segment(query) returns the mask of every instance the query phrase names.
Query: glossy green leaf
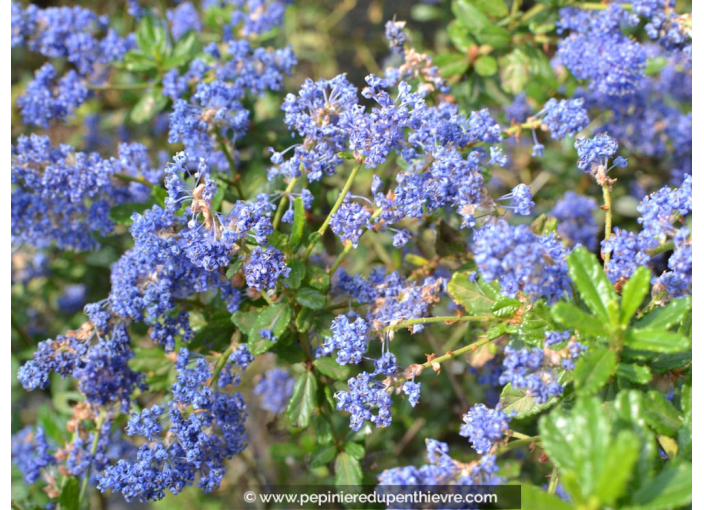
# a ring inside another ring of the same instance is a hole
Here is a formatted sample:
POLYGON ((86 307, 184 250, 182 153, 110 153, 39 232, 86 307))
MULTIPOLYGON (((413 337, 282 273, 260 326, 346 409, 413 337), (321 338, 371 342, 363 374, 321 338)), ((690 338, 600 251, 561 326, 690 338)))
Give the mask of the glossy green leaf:
POLYGON ((672 301, 666 306, 657 309, 636 322, 635 327, 640 328, 668 329, 682 321, 691 309, 692 305, 691 295, 680 299, 676 299, 672 301))
POLYGON ((300 286, 302 281, 306 274, 306 269, 305 264, 301 261, 297 259, 291 259, 287 261, 287 265, 291 270, 288 277, 284 281, 286 285, 293 289, 298 289, 300 286))
POLYGON ((621 325, 627 325, 641 304, 643 300, 648 293, 650 285, 651 274, 649 269, 643 266, 639 266, 623 287, 622 293, 620 314, 619 318, 621 325))
POLYGON ((630 502, 643 510, 663 510, 683 507, 691 503, 693 489, 692 485, 693 477, 692 464, 683 463, 678 465, 668 466, 653 479, 646 483, 637 491, 633 495, 630 502))
POLYGON ((501 297, 492 305, 491 309, 494 315, 498 317, 503 318, 512 317, 519 308, 521 304, 520 301, 514 298, 506 297, 501 297))
POLYGON ((609 334, 603 326, 602 322, 595 317, 588 314, 570 303, 560 302, 552 307, 551 314, 552 318, 566 328, 575 329, 584 334, 598 336, 604 336, 609 334))
POLYGON ((333 358, 327 357, 322 357, 315 360, 313 364, 322 374, 337 380, 346 380, 349 376, 350 371, 348 365, 340 365, 333 358))
POLYGON ((357 485, 361 484, 362 478, 362 471, 360 462, 348 453, 346 452, 341 452, 337 457, 335 463, 335 477, 334 484, 340 486, 344 486, 357 485))
POLYGON ((505 323, 501 323, 491 327, 487 330, 486 335, 489 340, 493 340, 499 337, 505 333, 508 325, 505 323))
POLYGON ((476 45, 476 41, 471 34, 468 28, 462 24, 457 20, 453 20, 448 26, 447 33, 454 46, 460 51, 466 53, 469 51, 472 46, 476 45))
POLYGON ((634 383, 643 385, 649 383, 652 377, 649 367, 635 364, 620 363, 616 372, 618 377, 624 378, 634 383))
POLYGON ((329 421, 322 415, 318 414, 313 418, 313 422, 316 440, 318 444, 331 444, 334 440, 333 430, 331 426, 329 421))
POLYGON ((343 446, 344 451, 348 453, 352 457, 358 460, 360 460, 364 457, 365 453, 365 448, 362 444, 355 442, 345 442, 343 446))
POLYGON ((626 430, 634 432, 639 437, 639 451, 634 470, 634 475, 631 483, 633 487, 637 488, 651 477, 654 471, 654 461, 657 455, 658 447, 653 433, 647 425, 645 418, 645 407, 643 395, 640 391, 633 390, 619 391, 614 400, 613 415, 616 430, 626 430))
POLYGON ((472 33, 477 39, 479 43, 488 45, 497 48, 503 48, 509 45, 511 41, 511 34, 504 28, 495 24, 484 25, 478 32, 472 33))
POLYGON ((554 510, 570 510, 573 508, 571 504, 562 500, 561 498, 553 494, 550 494, 538 487, 527 484, 521 485, 521 507, 527 509, 554 510))
POLYGON ((577 288, 582 299, 603 324, 618 324, 618 305, 614 289, 597 260, 597 256, 580 246, 567 256, 569 275, 577 288))
POLYGON ((296 329, 300 332, 305 333, 310 329, 313 324, 313 311, 309 308, 303 308, 298 314, 295 321, 296 329))
POLYGON ((329 445, 327 446, 322 446, 318 448, 311 454, 309 462, 311 467, 313 468, 322 466, 334 460, 338 451, 336 445, 329 445))
POLYGON ((641 329, 630 329, 626 332, 625 339, 625 345, 633 349, 651 351, 663 353, 672 353, 683 352, 689 350, 691 346, 689 339, 679 334, 660 329, 647 328, 641 329))
POLYGON ((550 317, 550 310, 543 300, 534 303, 529 310, 523 312, 522 320, 518 327, 518 339, 523 342, 534 347, 542 347, 546 330, 555 330, 550 317))
POLYGON ((299 428, 306 428, 310 423, 311 418, 316 406, 317 381, 314 375, 311 371, 306 370, 298 379, 294 386, 292 395, 286 410, 286 415, 291 426, 299 428))
POLYGON ((174 47, 173 54, 174 57, 184 57, 190 60, 200 51, 200 45, 198 37, 195 31, 189 30, 186 34, 181 37, 174 47))
POLYGON ((228 268, 226 272, 226 278, 230 279, 231 278, 242 268, 243 263, 241 259, 237 259, 236 261, 231 264, 228 268))
POLYGON ((59 503, 62 510, 78 510, 80 502, 80 487, 78 478, 70 475, 65 481, 61 490, 61 493, 59 497, 59 503))
POLYGON ((475 6, 471 0, 453 0, 452 5, 452 11, 459 22, 469 29, 472 34, 476 34, 485 27, 491 24, 491 22, 487 16, 481 12, 481 10, 475 6))
POLYGON ((613 503, 625 493, 627 485, 633 474, 633 467, 638 458, 639 450, 639 440, 634 432, 627 430, 621 430, 606 451, 604 464, 597 476, 599 477, 595 493, 600 500, 608 504, 613 503))
POLYGON ((257 319, 259 312, 255 311, 236 311, 231 317, 232 321, 243 334, 249 335, 253 325, 257 319))
POLYGON ((503 389, 500 397, 500 401, 503 411, 507 413, 516 413, 513 419, 521 419, 535 415, 557 403, 558 399, 554 397, 549 399, 545 404, 537 404, 532 396, 527 395, 526 390, 515 389, 508 383, 503 389))
POLYGON ((479 57, 474 63, 474 69, 479 75, 484 77, 488 77, 492 76, 498 72, 498 63, 495 58, 489 55, 485 55, 479 57))
POLYGON ((660 392, 653 390, 648 392, 645 402, 645 417, 648 424, 659 434, 665 435, 669 437, 675 437, 682 424, 682 418, 680 413, 668 399, 660 392))
POLYGON ((469 281, 469 274, 465 272, 458 272, 453 275, 448 287, 448 292, 455 303, 464 306, 468 314, 473 315, 492 315, 492 307, 495 301, 501 297, 497 289, 491 284, 478 277, 476 282, 469 281))
POLYGON ((321 291, 326 293, 330 288, 330 277, 327 272, 323 269, 319 267, 315 266, 309 266, 306 281, 307 285, 313 288, 321 291))
POLYGON ((307 287, 303 287, 298 290, 295 295, 296 301, 303 306, 315 310, 319 310, 325 307, 326 301, 326 297, 318 291, 307 287))
POLYGON ((276 304, 265 308, 258 314, 249 332, 248 347, 253 356, 257 356, 269 350, 275 343, 275 341, 262 339, 259 332, 263 330, 271 330, 273 337, 280 338, 286 329, 292 317, 292 312, 290 307, 286 304, 276 304))
POLYGON ((132 216, 134 213, 141 214, 146 210, 150 208, 152 204, 146 203, 138 203, 125 203, 116 205, 110 208, 109 215, 111 220, 115 223, 122 225, 128 226, 132 224, 132 216))
POLYGON ((294 249, 300 244, 303 239, 304 228, 306 223, 306 216, 303 202, 300 196, 295 198, 294 205, 294 216, 291 229, 290 244, 294 249))
POLYGON ((596 394, 609 380, 616 370, 617 360, 616 354, 611 350, 607 348, 592 347, 577 360, 573 375, 575 387, 578 393, 586 395, 596 394))
POLYGON ((469 2, 489 16, 496 17, 503 17, 508 15, 508 8, 503 0, 469 0, 469 2))
POLYGON ((448 54, 442 54, 435 57, 433 61, 437 66, 443 79, 464 74, 468 70, 470 63, 468 58, 466 55, 459 53, 450 53, 448 54))
POLYGON ((622 430, 614 437, 612 433, 612 425, 599 400, 593 396, 579 399, 569 412, 556 410, 541 419, 539 425, 541 440, 549 457, 557 466, 570 487, 578 488, 584 501, 591 496, 602 498, 604 503, 610 503, 626 490, 626 485, 632 474, 634 464, 637 458, 639 445, 637 437, 631 431, 622 430), (618 455, 604 454, 616 450, 618 455))

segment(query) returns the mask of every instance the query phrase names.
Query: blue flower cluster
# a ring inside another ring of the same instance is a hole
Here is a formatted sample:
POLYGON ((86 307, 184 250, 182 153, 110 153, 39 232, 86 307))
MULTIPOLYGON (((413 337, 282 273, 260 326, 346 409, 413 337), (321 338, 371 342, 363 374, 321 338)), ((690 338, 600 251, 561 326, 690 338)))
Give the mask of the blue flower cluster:
POLYGON ((354 322, 350 322, 346 315, 339 315, 333 320, 330 330, 333 335, 326 338, 322 347, 322 353, 328 355, 336 350, 338 351, 336 360, 341 366, 350 363, 359 364, 368 347, 368 336, 369 324, 359 316, 354 322))
POLYGON ((557 369, 568 370, 574 370, 574 361, 588 348, 572 338, 570 331, 562 332, 547 331, 544 342, 544 349, 536 348, 515 349, 509 346, 505 348, 502 373, 499 380, 501 384, 510 384, 515 389, 525 390, 527 394, 533 397, 538 404, 544 404, 552 397, 560 396, 565 388, 559 381, 561 373, 557 369), (558 351, 554 349, 558 347, 563 347, 558 351))
POLYGON ((460 428, 460 435, 468 438, 476 452, 480 454, 484 454, 489 453, 493 445, 503 439, 503 435, 507 431, 511 416, 502 411, 500 404, 494 409, 489 409, 483 404, 477 404, 470 409, 463 417, 464 424, 460 428))
POLYGON ((417 468, 413 466, 400 467, 386 470, 378 476, 379 486, 377 490, 382 494, 386 485, 498 485, 506 481, 497 475, 498 469, 495 455, 483 455, 479 461, 465 464, 451 458, 449 454, 449 446, 445 443, 430 439, 426 439, 427 458, 429 463, 417 468))
MULTIPOLYGON (((366 320, 372 325, 372 329, 376 330, 406 320, 422 317, 428 314, 434 304, 438 302, 444 293, 447 281, 441 277, 427 277, 420 285, 403 277, 395 271, 387 275, 384 267, 376 267, 367 279, 359 275, 352 277, 343 272, 339 272, 339 280, 337 284, 340 290, 347 293, 361 304, 370 304, 366 320)), ((425 326, 418 324, 411 327, 411 332, 416 333, 422 331, 425 326)))
POLYGON ((600 231, 592 213, 598 208, 596 202, 593 198, 579 195, 573 191, 568 191, 555 205, 549 214, 558 220, 558 232, 561 238, 568 242, 571 248, 581 244, 591 251, 595 250, 597 246, 597 236, 600 231))
POLYGON ((638 234, 616 228, 609 239, 602 241, 602 250, 611 256, 605 267, 607 275, 613 283, 630 278, 637 266, 649 266, 651 261, 651 252, 671 240, 674 245, 674 251, 667 263, 669 270, 653 278, 653 284, 660 289, 664 289, 675 298, 691 294, 692 279, 691 264, 691 234, 688 227, 680 226, 679 222, 688 217, 692 210, 692 185, 691 176, 687 174, 680 188, 665 187, 650 195, 645 197, 637 209, 642 214, 638 221, 644 226, 638 234))
POLYGON ((116 204, 137 201, 149 194, 144 184, 124 182, 115 178, 115 173, 131 177, 142 177, 148 182, 157 182, 159 173, 151 169, 151 165, 145 160, 146 148, 138 144, 121 144, 117 158, 104 159, 96 153, 86 154, 66 145, 54 147, 48 137, 33 134, 29 137, 21 136, 12 147, 11 181, 14 186, 12 192, 11 227, 13 243, 26 243, 44 249, 55 243, 59 248, 80 251, 91 250, 99 245, 93 234, 106 235, 112 232, 114 224, 109 215, 110 208, 116 204))
POLYGON ((128 502, 137 499, 142 502, 163 499, 166 489, 176 495, 199 478, 197 485, 205 492, 210 492, 218 488, 225 473, 225 463, 234 455, 245 449, 246 443, 244 424, 246 417, 246 407, 240 393, 227 393, 211 388, 209 382, 214 373, 205 358, 198 358, 192 368, 189 350, 182 347, 176 361, 177 379, 172 388, 173 398, 165 407, 157 404, 139 414, 133 414, 126 428, 127 434, 144 436, 148 441, 139 448, 133 461, 122 458, 115 464, 107 467, 100 476, 98 488, 103 492, 109 490, 122 493, 128 502), (170 426, 165 432, 161 417, 165 412, 170 426))
POLYGON ((253 391, 254 394, 259 396, 260 400, 260 407, 265 410, 275 414, 279 414, 285 411, 292 393, 295 380, 291 376, 287 370, 277 367, 263 373, 261 378, 257 383, 253 391))
POLYGON ((511 226, 504 219, 489 223, 475 231, 474 242, 472 248, 479 272, 486 281, 500 280, 502 294, 513 297, 520 291, 534 300, 544 296, 549 303, 571 295, 571 281, 568 276, 565 257, 567 252, 559 238, 553 233, 546 236, 537 236, 525 225, 511 226))

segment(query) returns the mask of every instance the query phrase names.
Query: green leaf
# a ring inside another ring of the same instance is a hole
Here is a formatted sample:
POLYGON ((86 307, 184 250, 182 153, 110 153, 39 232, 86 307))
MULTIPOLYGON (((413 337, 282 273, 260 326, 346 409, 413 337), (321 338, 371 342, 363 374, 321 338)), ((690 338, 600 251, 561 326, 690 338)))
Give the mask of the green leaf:
POLYGON ((687 351, 691 346, 689 339, 679 334, 660 329, 647 328, 641 329, 630 329, 626 332, 625 339, 625 345, 633 349, 651 351, 663 353, 674 353, 687 351))
POLYGON ((346 452, 341 452, 337 457, 335 463, 335 478, 334 483, 338 486, 342 486, 357 485, 361 484, 362 476, 361 466, 359 461, 346 452))
POLYGON ((477 39, 479 43, 488 45, 497 48, 503 48, 509 45, 511 41, 511 34, 506 29, 495 24, 484 25, 478 32, 473 34, 477 39))
POLYGON ((551 407, 559 400, 553 397, 543 404, 537 404, 532 396, 527 395, 525 390, 515 389, 508 383, 502 390, 500 399, 502 410, 507 413, 516 413, 513 419, 521 419, 535 415, 546 409, 551 407))
POLYGON ((156 44, 156 32, 153 18, 145 15, 141 20, 136 31, 136 43, 144 53, 150 53, 152 49, 156 44))
POLYGON ((612 425, 602 406, 601 401, 594 397, 579 398, 569 413, 561 410, 556 410, 541 419, 539 425, 541 440, 547 454, 560 471, 561 477, 569 491, 575 498, 577 503, 594 499, 599 500, 608 505, 623 493, 632 474, 634 464, 638 456, 639 442, 635 434, 629 430, 621 430, 616 436, 612 435, 612 425), (619 453, 611 455, 611 451, 619 453))
POLYGON ((286 304, 276 304, 265 308, 258 314, 250 329, 248 341, 248 348, 253 356, 257 356, 267 351, 275 345, 275 341, 262 339, 259 332, 263 330, 271 330, 273 336, 278 339, 285 331, 292 317, 292 312, 290 307, 286 304))
POLYGON ((458 50, 465 53, 469 51, 472 46, 476 45, 476 41, 472 36, 469 30, 457 20, 453 20, 448 26, 447 33, 450 40, 458 50))
POLYGON ((632 475, 633 467, 638 457, 639 451, 639 442, 638 438, 634 432, 627 430, 622 430, 617 436, 606 453, 606 457, 603 469, 598 475, 599 479, 596 493, 599 499, 607 503, 613 502, 623 495, 627 487, 627 484, 632 475))
POLYGON ((113 222, 118 224, 128 226, 132 224, 132 214, 135 213, 141 214, 152 206, 148 203, 138 203, 125 203, 116 205, 110 208, 110 213, 109 211, 110 218, 113 222))
POLYGON ((184 57, 188 60, 192 59, 200 51, 200 43, 197 35, 194 30, 189 30, 186 34, 181 37, 174 47, 173 54, 174 57, 184 57))
POLYGON ((504 17, 508 15, 508 8, 503 0, 469 0, 470 2, 484 13, 490 16, 495 17, 504 17))
POLYGON ((640 385, 648 384, 652 378, 652 375, 648 367, 635 364, 630 364, 622 363, 618 365, 617 372, 618 377, 624 378, 637 384, 642 384, 640 385))
POLYGON ((562 500, 557 496, 532 485, 525 484, 521 486, 521 507, 528 509, 553 510, 570 510, 573 508, 571 504, 562 500))
POLYGON ((323 292, 327 292, 330 288, 330 278, 327 272, 323 269, 319 267, 315 266, 310 266, 308 269, 308 275, 306 281, 307 285, 315 289, 319 290, 323 292))
POLYGON ((343 446, 344 451, 348 453, 352 457, 359 460, 363 459, 365 452, 365 447, 361 444, 354 442, 345 442, 343 446))
POLYGON ((258 311, 236 311, 231 317, 232 321, 243 334, 249 335, 253 325, 258 317, 259 313, 258 311))
POLYGON ((319 310, 325 307, 326 301, 326 296, 311 288, 303 287, 296 292, 295 298, 298 303, 313 310, 319 310))
POLYGON ((336 445, 331 445, 327 446, 323 446, 318 448, 311 454, 309 462, 311 467, 313 468, 322 466, 332 461, 335 457, 338 451, 336 445))
POLYGON ((442 77, 447 78, 463 74, 468 70, 470 63, 468 58, 466 55, 459 53, 451 53, 438 55, 433 59, 433 62, 438 68, 442 77))
POLYGON ((130 112, 130 118, 133 122, 138 124, 149 120, 166 107, 168 102, 168 98, 162 94, 161 88, 157 88, 149 92, 145 93, 138 101, 130 112))
POLYGON ((332 428, 329 421, 322 415, 319 414, 314 417, 313 422, 316 440, 320 444, 329 444, 334 441, 334 437, 332 428))
POLYGON ((576 286, 582 299, 603 324, 617 324, 618 306, 614 289, 597 260, 596 256, 580 246, 567 256, 569 274, 576 286))
POLYGON ((621 307, 619 319, 622 325, 627 325, 649 291, 651 275, 650 270, 643 266, 639 266, 623 287, 621 302, 621 307))
POLYGON ((344 380, 348 378, 350 370, 348 365, 340 365, 333 359, 329 357, 322 357, 315 360, 313 364, 322 374, 337 380, 344 380))
POLYGON ((286 415, 291 426, 298 428, 304 428, 308 427, 313 412, 316 406, 317 381, 314 375, 311 371, 306 370, 298 379, 294 386, 293 392, 286 411, 286 415))
POLYGON ((505 92, 515 95, 524 90, 529 80, 529 74, 528 69, 530 60, 526 53, 519 48, 516 48, 509 53, 499 58, 500 67, 501 87, 505 92))
POLYGON ((668 62, 667 57, 663 56, 658 56, 656 57, 648 58, 646 61, 646 65, 644 71, 645 74, 650 76, 651 75, 657 74, 665 68, 668 62))
POLYGON ((303 308, 298 314, 295 321, 296 329, 300 332, 304 333, 308 331, 313 324, 313 311, 309 308, 303 308))
POLYGON ((339 158, 347 160, 354 160, 355 158, 354 154, 353 154, 350 152, 339 152, 337 155, 339 158))
POLYGON ((635 324, 637 328, 643 328, 647 327, 655 329, 668 329, 682 321, 691 309, 692 305, 691 295, 687 297, 671 301, 667 306, 659 308, 639 320, 635 324))
POLYGON ((518 328, 518 340, 534 347, 542 347, 546 330, 552 330, 554 327, 550 318, 550 309, 546 306, 545 302, 543 300, 533 303, 531 309, 524 312, 521 323, 518 328))
POLYGON ((498 69, 498 63, 494 57, 487 55, 481 56, 474 62, 474 69, 480 76, 487 77, 492 76, 497 73, 498 69))
POLYGON ((669 437, 675 437, 682 424, 682 419, 679 412, 669 400, 660 392, 653 390, 648 392, 645 401, 645 417, 649 426, 659 434, 665 435, 669 437))
POLYGON ((464 25, 472 34, 476 34, 483 28, 491 24, 491 22, 487 16, 482 13, 480 9, 475 6, 471 0, 453 0, 452 5, 452 11, 458 21, 464 25))
POLYGON ((230 279, 231 278, 237 274, 241 268, 243 264, 242 259, 237 259, 236 261, 229 266, 226 272, 226 278, 230 279))
POLYGON ((551 315, 554 320, 567 328, 575 329, 584 334, 596 336, 604 336, 608 334, 601 322, 593 316, 589 315, 575 306, 565 302, 559 302, 551 308, 551 315))
POLYGON ((477 279, 476 283, 469 280, 469 273, 463 272, 458 272, 453 275, 448 287, 448 292, 455 303, 464 306, 469 315, 491 315, 492 306, 496 300, 500 298, 500 294, 496 288, 479 277, 477 279))
POLYGON ((80 491, 78 478, 71 476, 65 480, 59 499, 61 510, 78 510, 80 502, 80 491))
POLYGON ((617 360, 616 354, 612 350, 605 348, 591 348, 588 352, 580 357, 577 362, 573 373, 575 388, 580 394, 589 395, 594 394, 600 390, 609 380, 616 370, 617 360))
POLYGON ((301 261, 297 259, 291 259, 287 261, 287 265, 291 270, 288 277, 284 281, 284 283, 293 289, 298 289, 300 286, 302 281, 306 274, 306 269, 305 264, 301 261))
POLYGON ((148 71, 156 68, 157 64, 152 56, 136 50, 130 50, 125 54, 124 61, 124 68, 130 71, 142 72, 143 71, 148 71))
POLYGON ((294 204, 294 215, 290 238, 290 245, 295 250, 303 238, 304 228, 306 223, 306 219, 304 205, 301 197, 296 197, 294 204))
POLYGON ((501 323, 491 327, 487 330, 486 335, 489 340, 493 340, 504 334, 506 332, 508 325, 507 323, 501 323))
POLYGON ((663 510, 684 507, 692 501, 692 486, 693 474, 691 464, 684 463, 667 467, 655 477, 634 493, 631 502, 644 510, 663 510))
POLYGON ((638 435, 640 443, 639 456, 636 465, 632 485, 636 489, 651 477, 654 469, 654 460, 657 455, 657 446, 653 433, 646 425, 643 393, 635 390, 620 391, 614 400, 613 413, 616 429, 632 431, 638 435))
POLYGON ((520 307, 521 304, 520 301, 514 298, 506 297, 501 297, 492 305, 491 310, 495 316, 502 318, 513 317, 515 313, 520 307))

